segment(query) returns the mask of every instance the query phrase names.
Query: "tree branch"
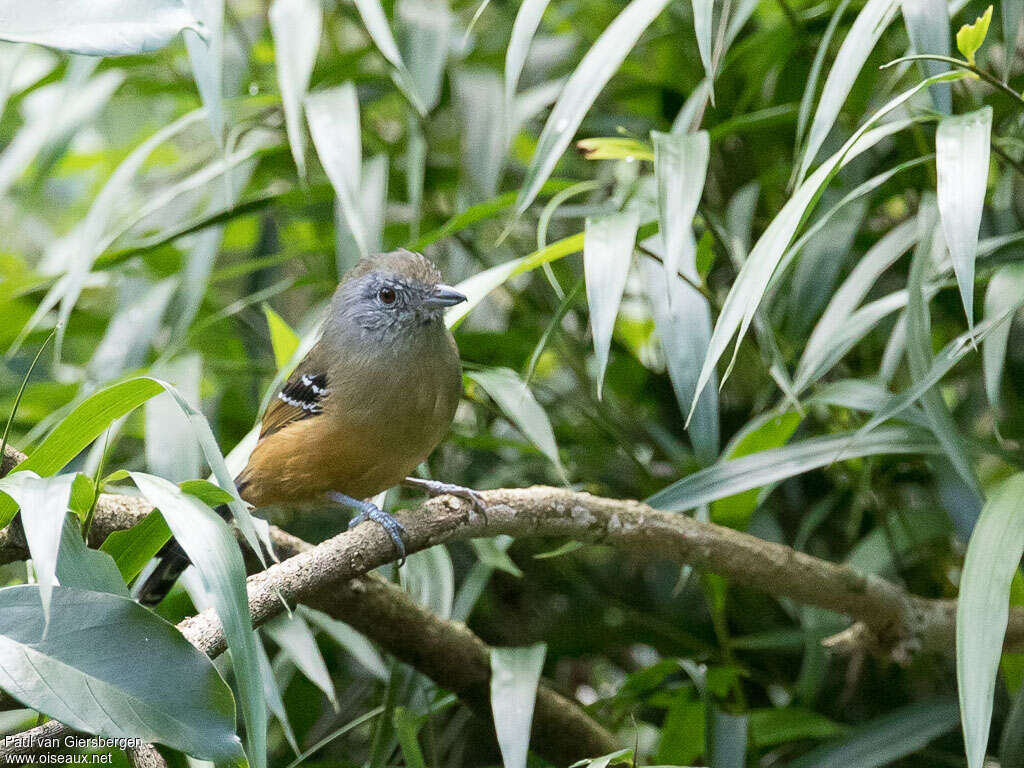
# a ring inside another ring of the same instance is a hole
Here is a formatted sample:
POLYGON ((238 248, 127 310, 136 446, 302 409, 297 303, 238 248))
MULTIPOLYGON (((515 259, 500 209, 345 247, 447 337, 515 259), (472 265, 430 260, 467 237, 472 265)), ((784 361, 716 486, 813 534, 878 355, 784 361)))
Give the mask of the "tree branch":
MULTIPOLYGON (((640 552, 646 557, 660 557, 725 576, 733 582, 848 615, 858 622, 860 628, 833 643, 836 648, 851 648, 853 640, 903 662, 919 649, 947 652, 953 646, 956 602, 916 597, 883 578, 829 562, 747 534, 677 514, 658 511, 638 501, 608 499, 557 488, 537 487, 480 492, 489 509, 486 519, 452 497, 434 499, 397 515, 407 531, 407 549, 410 553, 452 541, 500 535, 562 537, 640 552)), ((437 619, 414 606, 402 592, 362 575, 396 558, 391 540, 379 526, 366 523, 313 547, 282 532, 274 532, 283 561, 247 579, 250 609, 256 626, 282 612, 279 594, 290 603, 303 603, 326 609, 348 621, 397 656, 434 678, 441 686, 460 693, 472 707, 486 708, 486 646, 462 625, 437 619), (455 665, 452 658, 469 660, 455 665)), ((572 703, 545 688, 538 695, 535 735, 576 742, 579 732, 567 733, 568 722, 591 729, 596 743, 607 736, 572 703)), ((179 629, 197 647, 214 657, 226 649, 220 622, 210 610, 180 622, 179 629)), ((96 511, 98 529, 111 531, 107 511, 121 523, 140 519, 148 507, 131 497, 106 497, 96 511)), ((1024 611, 1013 610, 1005 639, 1010 647, 1024 643, 1024 611)), ((576 750, 574 754, 598 754, 601 750, 576 750)))
MULTIPOLYGON (((461 622, 445 620, 420 607, 404 591, 374 574, 368 574, 340 583, 303 602, 348 623, 397 658, 405 662, 456 695, 483 719, 490 721, 489 680, 490 648, 461 622)), ((619 746, 612 735, 584 712, 575 702, 566 698, 542 681, 537 691, 531 741, 535 750, 557 764, 569 764, 580 758, 608 753, 619 746)), ((98 502, 90 537, 97 546, 111 531, 129 529, 153 510, 141 497, 104 494, 98 502)), ((214 616, 211 621, 186 620, 177 626, 198 649, 213 657, 226 649, 219 622, 214 616)), ((0 562, 10 562, 29 556, 19 525, 12 525, 0 533, 0 562)), ((271 525, 271 534, 277 556, 283 560, 313 549, 312 545, 271 525)), ((58 722, 49 722, 25 733, 34 742, 63 737, 72 731, 58 722)), ((163 768, 154 761, 162 758, 151 745, 129 753, 129 760, 143 768, 163 768)), ((14 754, 35 754, 45 749, 0 747, 0 765, 14 754)), ((25 457, 8 448, 8 459, 0 467, 0 477, 25 457)), ((254 622, 258 625, 271 616, 265 613, 259 619, 254 611, 254 622)), ((0 705, 6 703, 0 690, 0 705)), ((259 567, 255 557, 250 565, 259 567)))

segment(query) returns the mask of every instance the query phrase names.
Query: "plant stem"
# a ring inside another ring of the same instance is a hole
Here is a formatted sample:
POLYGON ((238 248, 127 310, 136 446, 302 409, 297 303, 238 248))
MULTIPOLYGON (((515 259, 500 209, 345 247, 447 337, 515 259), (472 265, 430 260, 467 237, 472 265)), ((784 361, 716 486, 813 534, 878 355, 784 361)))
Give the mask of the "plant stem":
POLYGON ((927 54, 919 54, 900 58, 882 65, 879 69, 885 69, 907 61, 935 61, 945 63, 969 71, 992 86, 1013 98, 1024 106, 1024 97, 1004 83, 995 76, 965 61, 946 56, 927 54))

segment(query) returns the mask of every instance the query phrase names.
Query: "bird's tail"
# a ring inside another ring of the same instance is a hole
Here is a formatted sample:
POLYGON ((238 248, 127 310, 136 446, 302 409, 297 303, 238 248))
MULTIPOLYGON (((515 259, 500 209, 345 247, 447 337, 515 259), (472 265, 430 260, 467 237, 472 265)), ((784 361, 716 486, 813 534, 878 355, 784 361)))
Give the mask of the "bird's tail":
MULTIPOLYGON (((136 596, 140 604, 150 607, 154 607, 164 599, 182 573, 190 564, 189 558, 176 539, 171 538, 161 549, 157 554, 158 561, 156 566, 148 575, 138 588, 136 596)), ((229 519, 231 514, 228 506, 224 504, 217 507, 215 511, 225 520, 229 519)))

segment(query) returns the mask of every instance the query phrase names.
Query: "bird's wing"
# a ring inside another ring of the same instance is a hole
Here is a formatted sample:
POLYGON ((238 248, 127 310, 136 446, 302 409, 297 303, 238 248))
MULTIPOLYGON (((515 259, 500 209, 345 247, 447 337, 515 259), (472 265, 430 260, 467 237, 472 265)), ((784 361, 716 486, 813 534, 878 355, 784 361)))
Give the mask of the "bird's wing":
POLYGON ((300 366, 286 382, 275 398, 268 407, 262 419, 260 440, 293 422, 319 415, 322 411, 322 402, 328 392, 328 382, 326 373, 309 366, 300 366))

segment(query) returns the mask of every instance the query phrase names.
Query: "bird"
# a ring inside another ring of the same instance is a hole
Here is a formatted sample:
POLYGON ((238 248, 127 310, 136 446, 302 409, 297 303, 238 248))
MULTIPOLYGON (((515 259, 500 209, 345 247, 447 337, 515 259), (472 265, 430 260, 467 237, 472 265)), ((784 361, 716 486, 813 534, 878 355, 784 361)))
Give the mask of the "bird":
MULTIPOLYGON (((434 496, 448 494, 468 500, 479 512, 487 511, 478 493, 462 486, 410 476, 448 433, 462 393, 461 361, 455 339, 444 323, 444 310, 467 300, 465 295, 442 282, 440 271, 421 253, 401 249, 361 259, 343 278, 333 296, 317 340, 273 398, 262 417, 258 442, 234 484, 241 499, 255 507, 314 500, 329 501, 355 510, 349 529, 368 520, 380 525, 390 536, 401 564, 406 556, 401 523, 367 499, 400 483, 434 496)), ((158 563, 136 590, 136 598, 144 605, 155 605, 164 597, 190 561, 173 539, 158 555, 158 563)), ((225 506, 218 510, 225 518, 229 513, 225 506)))

